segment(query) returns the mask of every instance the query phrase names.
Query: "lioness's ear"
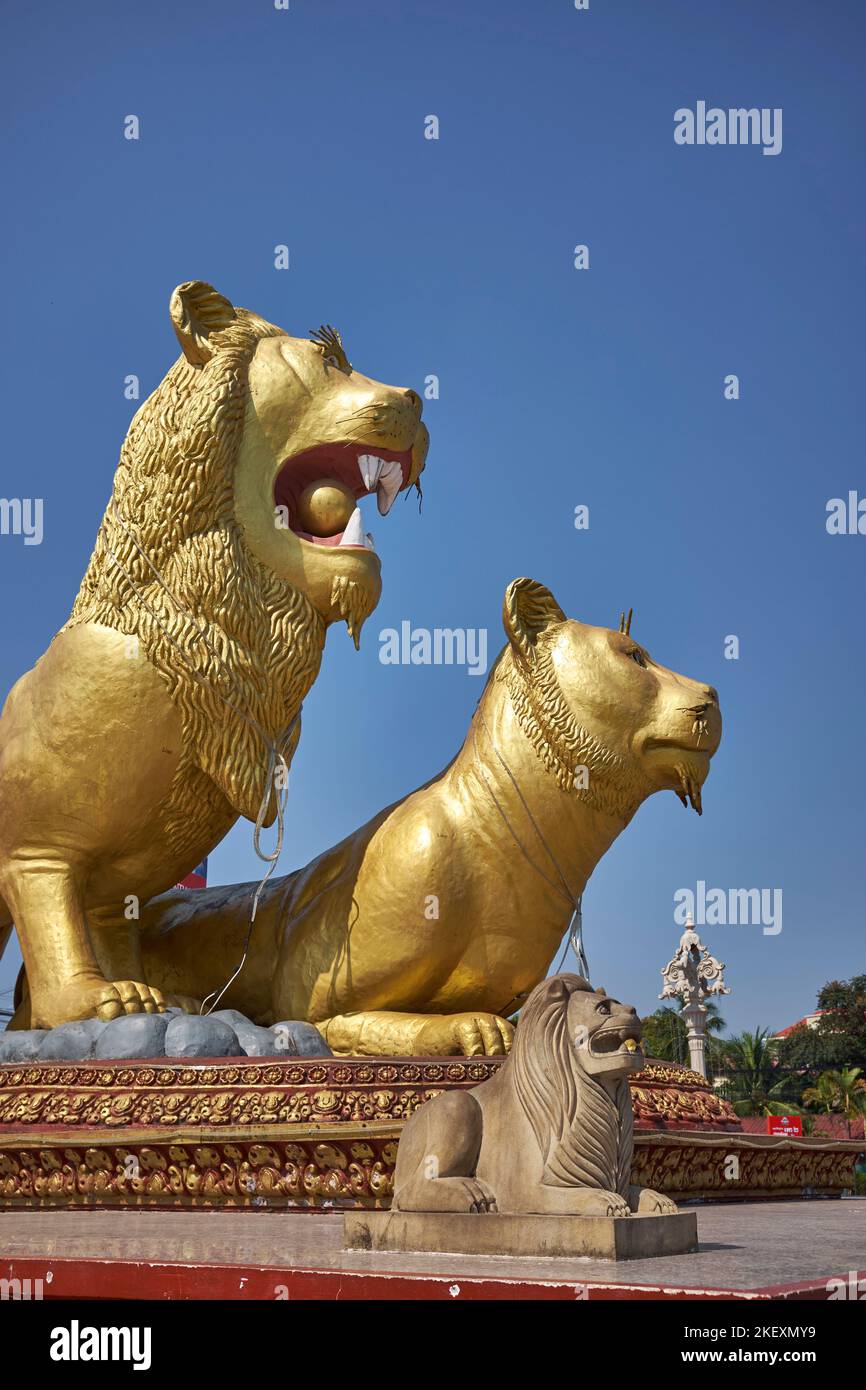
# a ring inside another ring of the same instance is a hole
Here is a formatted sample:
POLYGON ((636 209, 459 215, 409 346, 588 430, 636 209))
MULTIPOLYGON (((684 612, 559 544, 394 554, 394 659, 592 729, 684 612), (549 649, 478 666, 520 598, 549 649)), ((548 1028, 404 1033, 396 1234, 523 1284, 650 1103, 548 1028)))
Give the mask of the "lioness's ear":
POLYGON ((233 305, 210 285, 199 280, 180 284, 172 294, 169 307, 171 320, 185 357, 192 365, 204 365, 213 354, 213 346, 210 341, 212 335, 227 327, 237 317, 233 305))
POLYGON ((565 615, 551 593, 544 585, 527 578, 516 578, 508 587, 505 593, 503 608, 503 621, 506 634, 517 656, 526 663, 534 658, 536 642, 541 633, 554 624, 565 621, 565 615))

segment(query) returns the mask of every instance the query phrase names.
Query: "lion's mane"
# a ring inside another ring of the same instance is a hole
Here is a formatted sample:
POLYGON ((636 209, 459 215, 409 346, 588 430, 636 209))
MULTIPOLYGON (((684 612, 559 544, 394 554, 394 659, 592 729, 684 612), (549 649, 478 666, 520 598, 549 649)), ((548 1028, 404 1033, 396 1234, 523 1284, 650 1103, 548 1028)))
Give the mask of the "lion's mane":
MULTIPOLYGON (((202 786, 197 767, 219 788, 236 812, 255 819, 267 781, 269 752, 265 740, 243 715, 254 721, 290 757, 288 731, 320 666, 326 624, 303 593, 275 576, 248 551, 234 513, 234 468, 244 426, 250 361, 258 341, 283 331, 240 308, 233 322, 212 337, 213 355, 199 367, 181 357, 135 415, 122 449, 111 499, 67 626, 98 622, 138 640, 142 651, 162 675, 182 715, 185 747, 172 790, 171 827, 178 843, 184 843, 202 786)), ((272 797, 267 820, 275 814, 272 797)))
POLYGON ((517 1097, 529 1121, 541 1150, 544 1182, 553 1186, 584 1186, 629 1194, 633 1118, 629 1086, 624 1077, 617 1083, 613 1100, 602 1085, 582 1069, 582 1051, 568 1035, 568 1005, 573 992, 592 990, 588 982, 579 975, 557 975, 535 991, 521 1013, 509 1064, 517 1097))

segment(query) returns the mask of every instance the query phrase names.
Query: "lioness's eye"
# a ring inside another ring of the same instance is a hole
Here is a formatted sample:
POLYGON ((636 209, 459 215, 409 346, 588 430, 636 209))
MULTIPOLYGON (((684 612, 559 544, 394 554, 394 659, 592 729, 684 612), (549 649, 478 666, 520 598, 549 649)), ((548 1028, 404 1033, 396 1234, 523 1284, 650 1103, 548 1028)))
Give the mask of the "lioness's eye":
POLYGON ((350 375, 352 368, 345 351, 340 333, 330 325, 323 325, 319 329, 311 330, 310 335, 311 340, 321 352, 325 365, 331 366, 350 375))
POLYGON ((627 654, 641 667, 646 669, 646 661, 641 650, 635 649, 627 654))

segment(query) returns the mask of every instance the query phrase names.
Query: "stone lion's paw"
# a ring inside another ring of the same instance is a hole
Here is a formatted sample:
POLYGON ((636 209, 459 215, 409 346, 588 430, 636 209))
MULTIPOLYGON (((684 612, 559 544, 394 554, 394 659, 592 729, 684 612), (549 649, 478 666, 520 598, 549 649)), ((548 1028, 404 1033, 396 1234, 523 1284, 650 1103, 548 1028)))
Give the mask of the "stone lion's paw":
POLYGON ((488 1187, 473 1177, 457 1176, 433 1180, 425 1186, 423 1198, 416 1209, 469 1213, 495 1212, 497 1208, 494 1195, 488 1187))
POLYGON ((629 1216, 631 1212, 628 1203, 617 1193, 603 1190, 595 1191, 584 1190, 581 1194, 580 1214, 588 1216, 613 1217, 629 1216))
POLYGON ((678 1209, 674 1201, 665 1195, 651 1189, 642 1189, 640 1193, 637 1208, 638 1212, 646 1214, 678 1214, 678 1209))
POLYGON ((495 1212, 497 1208, 495 1197, 487 1186, 476 1179, 465 1179, 466 1186, 471 1197, 469 1210, 476 1213, 495 1212))

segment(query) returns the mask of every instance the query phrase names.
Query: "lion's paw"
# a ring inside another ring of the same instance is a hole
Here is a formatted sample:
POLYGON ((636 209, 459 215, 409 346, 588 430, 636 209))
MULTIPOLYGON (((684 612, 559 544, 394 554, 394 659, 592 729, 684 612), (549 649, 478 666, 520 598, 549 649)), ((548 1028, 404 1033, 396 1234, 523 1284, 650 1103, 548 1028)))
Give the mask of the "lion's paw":
POLYGON ((418 1209, 466 1213, 476 1213, 495 1212, 497 1208, 495 1197, 491 1190, 483 1183, 472 1177, 447 1177, 425 1183, 423 1193, 423 1205, 418 1209))
POLYGON ((142 982, 121 980, 107 981, 102 978, 79 978, 54 993, 43 1005, 37 1000, 33 1000, 34 1027, 50 1028, 66 1022, 96 1018, 108 1022, 125 1014, 163 1012, 166 1006, 162 992, 142 982))
POLYGON ((462 1055, 467 1056, 504 1055, 510 1051, 515 1028, 506 1020, 496 1015, 482 1012, 466 1012, 432 1018, 424 1025, 419 1041, 419 1052, 431 1055, 462 1055))
POLYGON ((114 981, 103 987, 96 1010, 96 1017, 108 1021, 123 1014, 163 1012, 166 1006, 162 992, 142 982, 128 981, 114 981))
POLYGON ((580 1194, 579 1211, 580 1216, 607 1217, 622 1217, 631 1215, 631 1210, 628 1203, 617 1193, 612 1191, 583 1189, 580 1194))
POLYGON ((633 1207, 636 1212, 644 1214, 678 1214, 678 1208, 674 1201, 663 1194, 651 1189, 636 1189, 637 1200, 633 1207))

